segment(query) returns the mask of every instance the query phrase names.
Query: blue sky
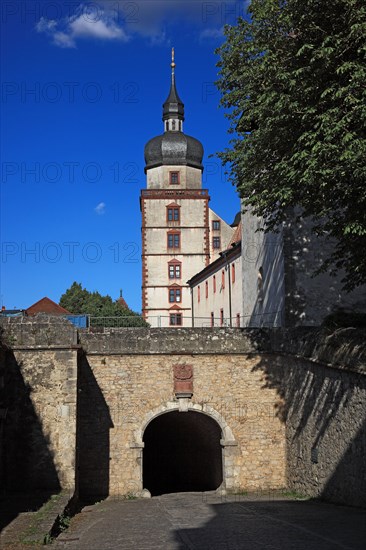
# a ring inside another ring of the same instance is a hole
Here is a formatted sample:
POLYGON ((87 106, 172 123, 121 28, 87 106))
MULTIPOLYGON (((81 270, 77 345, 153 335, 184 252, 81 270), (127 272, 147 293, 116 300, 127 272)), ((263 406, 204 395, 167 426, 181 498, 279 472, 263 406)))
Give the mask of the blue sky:
POLYGON ((2 2, 1 87, 1 240, 2 242, 0 303, 8 308, 25 308, 46 295, 56 302, 73 281, 81 282, 86 288, 117 298, 121 288, 130 308, 141 311, 141 220, 139 206, 140 190, 146 187, 144 169, 144 144, 153 136, 162 133, 162 104, 169 92, 171 47, 175 46, 177 87, 186 109, 185 132, 201 140, 205 149, 204 186, 210 190, 212 208, 230 224, 240 207, 235 189, 226 180, 218 160, 208 156, 227 147, 230 137, 227 133, 228 123, 218 106, 219 94, 213 84, 217 77, 215 48, 223 41, 222 28, 225 23, 234 24, 237 16, 245 12, 245 2, 187 0, 101 1, 84 4, 70 1, 26 1, 2 2))

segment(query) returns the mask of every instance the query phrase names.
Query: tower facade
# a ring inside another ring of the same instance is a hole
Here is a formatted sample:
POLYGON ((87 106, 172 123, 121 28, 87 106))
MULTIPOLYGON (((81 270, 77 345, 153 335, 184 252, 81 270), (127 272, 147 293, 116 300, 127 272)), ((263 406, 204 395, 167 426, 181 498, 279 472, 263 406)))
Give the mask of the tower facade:
POLYGON ((140 202, 142 217, 142 310, 144 318, 154 327, 169 327, 192 326, 191 310, 192 304, 190 290, 187 281, 211 262, 221 250, 221 238, 222 230, 228 238, 233 230, 209 209, 209 195, 207 189, 202 189, 202 171, 203 147, 199 140, 183 133, 184 113, 184 105, 177 92, 175 77, 174 51, 173 49, 171 68, 171 84, 168 97, 163 106, 163 117, 164 133, 149 140, 145 147, 145 172, 147 180, 147 188, 142 190, 140 202))

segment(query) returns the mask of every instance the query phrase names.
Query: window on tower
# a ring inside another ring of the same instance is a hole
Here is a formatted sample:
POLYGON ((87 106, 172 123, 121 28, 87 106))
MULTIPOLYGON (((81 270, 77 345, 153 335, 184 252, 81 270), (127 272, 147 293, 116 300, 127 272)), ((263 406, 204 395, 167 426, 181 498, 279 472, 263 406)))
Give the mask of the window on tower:
POLYGON ((176 222, 180 221, 180 211, 179 207, 168 207, 167 210, 167 221, 169 222, 178 221, 176 222))
POLYGON ((169 183, 172 185, 176 185, 180 183, 179 180, 179 172, 175 171, 173 171, 169 173, 169 183))
POLYGON ((178 232, 169 232, 167 236, 167 247, 170 249, 179 249, 180 247, 180 233, 178 232))
POLYGON ((220 221, 218 220, 213 220, 212 223, 212 229, 215 231, 219 231, 220 229, 220 221))
POLYGON ((168 273, 169 279, 180 279, 181 277, 181 263, 177 261, 173 261, 168 263, 168 273))
POLYGON ((181 301, 181 288, 179 287, 171 287, 173 288, 169 288, 169 303, 180 303, 181 301))

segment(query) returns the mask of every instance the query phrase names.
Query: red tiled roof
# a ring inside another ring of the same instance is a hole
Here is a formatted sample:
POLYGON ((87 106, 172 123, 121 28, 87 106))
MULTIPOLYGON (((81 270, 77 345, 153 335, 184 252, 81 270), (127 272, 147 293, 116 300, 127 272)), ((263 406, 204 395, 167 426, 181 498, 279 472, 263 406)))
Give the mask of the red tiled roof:
POLYGON ((26 315, 34 315, 38 313, 45 313, 53 315, 66 315, 71 313, 47 297, 45 297, 40 300, 26 309, 26 315))
POLYGON ((120 297, 117 301, 121 307, 125 309, 129 309, 129 307, 127 303, 123 297, 120 297))
POLYGON ((228 244, 228 248, 233 244, 241 241, 242 223, 241 221, 240 221, 233 234, 229 243, 228 244))

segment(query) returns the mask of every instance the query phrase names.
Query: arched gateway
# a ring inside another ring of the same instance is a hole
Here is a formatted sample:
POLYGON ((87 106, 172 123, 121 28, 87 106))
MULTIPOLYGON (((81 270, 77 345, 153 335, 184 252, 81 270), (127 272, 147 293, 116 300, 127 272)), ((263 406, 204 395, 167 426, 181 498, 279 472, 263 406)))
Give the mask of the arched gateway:
POLYGON ((171 402, 148 414, 136 436, 136 442, 133 446, 141 448, 141 487, 148 489, 153 496, 165 493, 191 491, 224 490, 232 487, 234 483, 232 467, 228 466, 227 462, 232 463, 231 456, 237 444, 230 429, 220 414, 209 406, 187 403, 183 408, 181 403, 171 402))
POLYGON ((183 413, 177 411, 173 411, 157 417, 146 428, 143 438, 144 445, 143 456, 143 485, 153 496, 165 493, 192 491, 201 491, 216 490, 223 482, 223 473, 222 450, 220 443, 222 432, 220 427, 215 420, 206 415, 191 411, 183 413))

